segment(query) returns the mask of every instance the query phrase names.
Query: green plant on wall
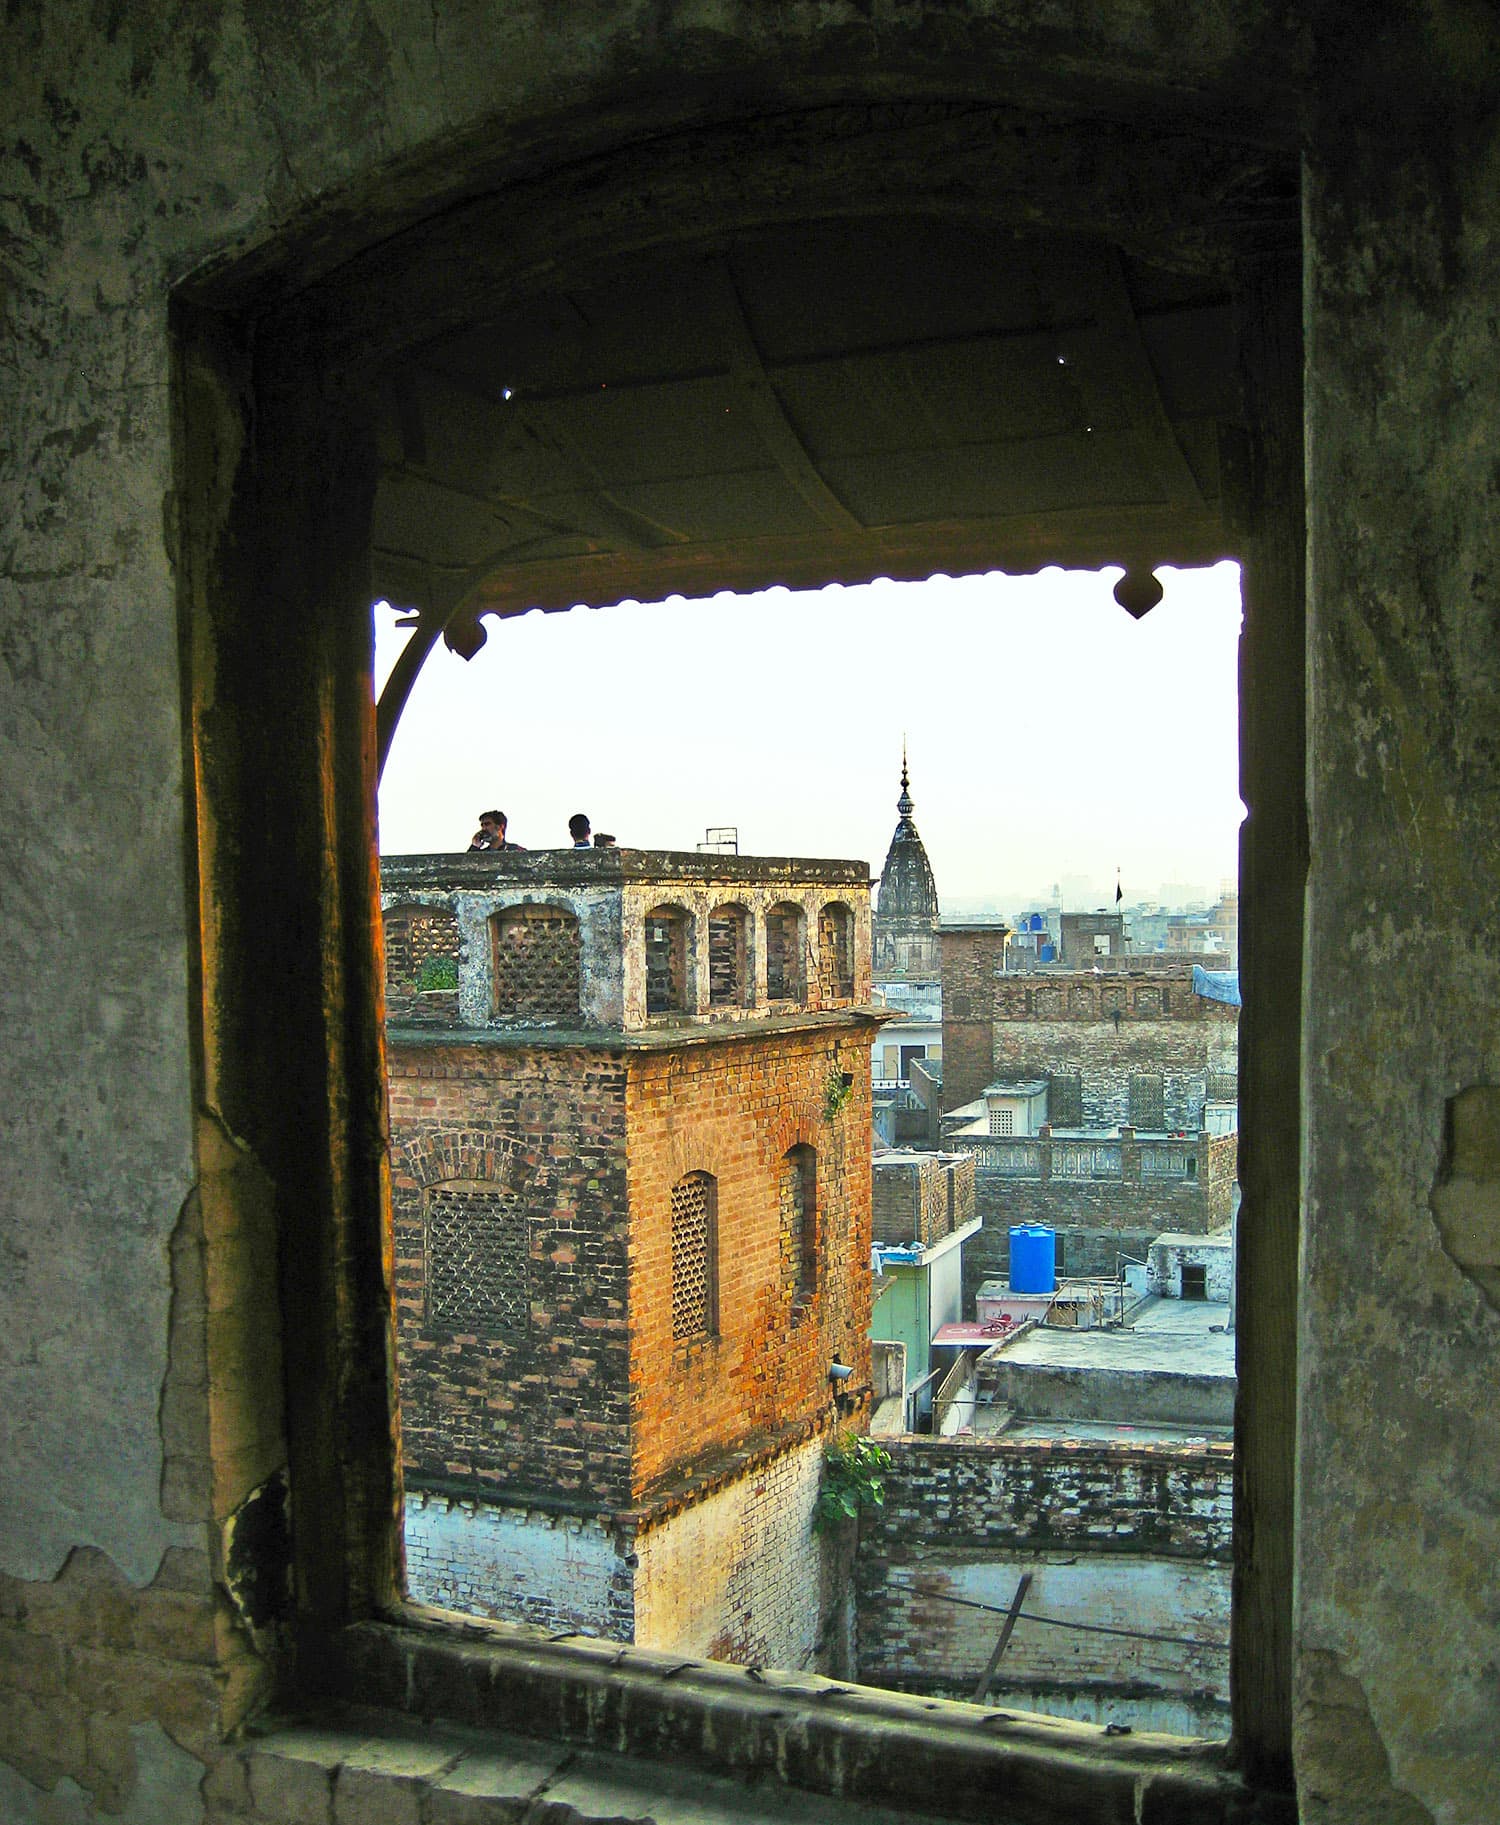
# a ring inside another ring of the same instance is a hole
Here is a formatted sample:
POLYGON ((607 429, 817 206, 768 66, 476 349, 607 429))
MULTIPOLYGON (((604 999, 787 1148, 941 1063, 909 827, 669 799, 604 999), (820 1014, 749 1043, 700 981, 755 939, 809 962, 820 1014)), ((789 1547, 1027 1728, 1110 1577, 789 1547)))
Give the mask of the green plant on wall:
POLYGON ((417 992, 426 992, 442 990, 456 990, 458 986, 458 973, 456 963, 450 959, 430 956, 421 966, 416 985, 417 992))
POLYGON ((884 1506, 884 1473, 891 1465, 891 1454, 871 1438, 850 1431, 839 1435, 824 1452, 822 1481, 812 1522, 815 1533, 834 1529, 857 1517, 864 1508, 884 1506))
POLYGON ((842 1072, 836 1064, 831 1066, 825 1078, 823 1094, 823 1114, 825 1121, 831 1124, 835 1122, 848 1102, 852 1093, 853 1081, 852 1073, 842 1072))

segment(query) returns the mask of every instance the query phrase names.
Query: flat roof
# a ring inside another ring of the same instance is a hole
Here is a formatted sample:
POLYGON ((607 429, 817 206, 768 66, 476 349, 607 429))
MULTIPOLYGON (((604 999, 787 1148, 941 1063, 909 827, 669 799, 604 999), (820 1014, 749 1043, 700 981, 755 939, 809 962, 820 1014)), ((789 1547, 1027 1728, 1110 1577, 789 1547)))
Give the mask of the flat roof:
POLYGON ((869 862, 845 859, 730 855, 691 851, 664 851, 621 847, 578 849, 563 846, 556 848, 382 856, 380 862, 381 889, 387 893, 401 888, 449 891, 482 891, 500 884, 536 885, 544 882, 576 886, 654 880, 750 885, 870 885, 869 862))
POLYGON ((1086 1329, 1038 1327, 1027 1331, 1003 1350, 1006 1362, 1072 1369, 1094 1369, 1118 1372, 1190 1374, 1235 1379, 1235 1337, 1227 1329, 1229 1306, 1209 1301, 1147 1298, 1124 1327, 1086 1329))

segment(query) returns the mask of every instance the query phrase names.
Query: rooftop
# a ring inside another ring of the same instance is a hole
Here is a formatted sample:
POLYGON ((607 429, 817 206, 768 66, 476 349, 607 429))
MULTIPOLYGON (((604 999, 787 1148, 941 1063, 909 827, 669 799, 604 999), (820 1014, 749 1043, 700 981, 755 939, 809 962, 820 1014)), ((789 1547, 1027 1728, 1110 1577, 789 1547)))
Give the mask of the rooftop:
POLYGON ((1231 1382, 1235 1377, 1235 1337, 1227 1330, 1229 1307, 1219 1302, 1151 1297, 1138 1307, 1131 1321, 1121 1328, 1080 1330, 1044 1327, 1029 1330, 1002 1350, 1011 1363, 1059 1368, 1221 1377, 1231 1382))

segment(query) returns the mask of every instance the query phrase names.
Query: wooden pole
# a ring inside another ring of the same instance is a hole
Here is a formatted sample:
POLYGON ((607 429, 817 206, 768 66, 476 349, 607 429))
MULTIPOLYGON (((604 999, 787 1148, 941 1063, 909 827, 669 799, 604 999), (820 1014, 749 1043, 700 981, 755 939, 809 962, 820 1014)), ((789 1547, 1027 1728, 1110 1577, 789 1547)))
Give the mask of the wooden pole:
POLYGON ((1020 1577, 1012 1603, 1003 1623, 998 1639, 973 1694, 973 1703, 983 1703, 1016 1624, 1032 1580, 1032 1574, 1026 1571, 1020 1577))

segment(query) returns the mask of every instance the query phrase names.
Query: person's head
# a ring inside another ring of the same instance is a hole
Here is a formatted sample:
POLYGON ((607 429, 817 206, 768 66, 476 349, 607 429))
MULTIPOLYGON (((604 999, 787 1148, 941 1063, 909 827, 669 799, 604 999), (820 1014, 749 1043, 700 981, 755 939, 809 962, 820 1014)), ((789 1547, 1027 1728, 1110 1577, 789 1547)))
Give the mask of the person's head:
POLYGON ((578 813, 569 818, 568 827, 572 839, 575 844, 587 842, 590 836, 591 828, 590 819, 584 814, 578 813))
POLYGON ((507 826, 507 817, 501 810, 489 810, 481 813, 478 820, 480 829, 486 831, 492 836, 503 836, 507 826))

